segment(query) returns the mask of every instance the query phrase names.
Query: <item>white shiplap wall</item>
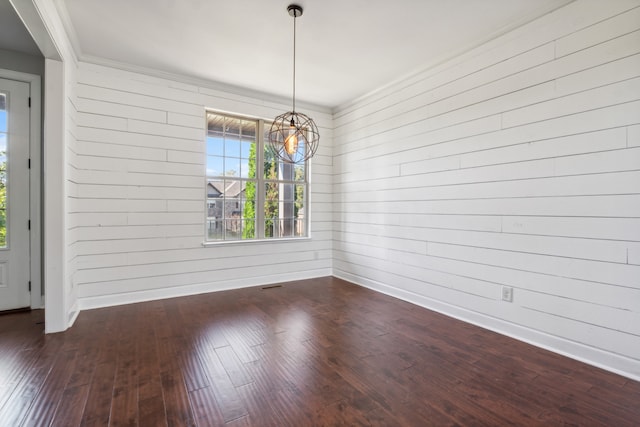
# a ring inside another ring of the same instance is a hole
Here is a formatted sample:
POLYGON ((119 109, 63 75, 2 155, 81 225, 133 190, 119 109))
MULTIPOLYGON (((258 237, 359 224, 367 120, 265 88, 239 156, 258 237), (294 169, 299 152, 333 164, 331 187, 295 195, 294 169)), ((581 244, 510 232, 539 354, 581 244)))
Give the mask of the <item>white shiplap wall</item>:
POLYGON ((577 1, 443 65, 396 83, 340 109, 334 116, 334 274, 437 310, 632 377, 640 379, 640 1, 577 1), (513 302, 501 301, 502 286, 513 287, 513 302))
POLYGON ((77 95, 77 143, 72 147, 70 177, 75 186, 68 219, 73 243, 70 252, 76 269, 73 282, 77 284, 80 307, 87 308, 311 277, 330 275, 332 237, 331 114, 311 111, 322 132, 322 145, 312 164, 311 221, 312 239, 285 242, 243 243, 204 247, 205 159, 204 147, 205 108, 269 119, 286 110, 287 106, 256 98, 246 97, 198 86, 102 66, 81 63, 78 74, 77 95))

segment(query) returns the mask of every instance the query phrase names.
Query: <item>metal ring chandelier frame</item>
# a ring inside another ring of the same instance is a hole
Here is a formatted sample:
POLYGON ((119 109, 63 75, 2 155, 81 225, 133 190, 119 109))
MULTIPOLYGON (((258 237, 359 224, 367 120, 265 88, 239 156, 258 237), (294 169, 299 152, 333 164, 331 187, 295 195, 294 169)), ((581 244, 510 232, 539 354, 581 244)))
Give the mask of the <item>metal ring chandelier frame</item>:
POLYGON ((296 48, 296 18, 302 16, 303 10, 299 5, 292 4, 288 6, 287 11, 294 19, 293 56, 293 103, 292 110, 280 115, 275 118, 268 134, 268 142, 272 152, 281 160, 286 163, 300 164, 305 162, 313 156, 317 150, 320 136, 315 122, 308 116, 295 110, 296 48))

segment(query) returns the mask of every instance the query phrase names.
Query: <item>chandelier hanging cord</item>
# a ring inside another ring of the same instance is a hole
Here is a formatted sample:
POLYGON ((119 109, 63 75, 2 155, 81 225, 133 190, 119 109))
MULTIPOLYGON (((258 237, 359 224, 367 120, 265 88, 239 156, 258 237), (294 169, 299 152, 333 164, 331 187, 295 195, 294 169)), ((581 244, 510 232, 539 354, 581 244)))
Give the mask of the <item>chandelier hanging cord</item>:
POLYGON ((292 92, 293 96, 292 103, 292 112, 295 113, 296 84, 296 23, 298 15, 302 15, 302 10, 297 5, 289 6, 289 11, 293 16, 293 77, 293 88, 292 92))
POLYGON ((318 147, 319 141, 319 133, 315 122, 309 116, 295 111, 296 85, 296 61, 297 27, 296 18, 303 15, 303 9, 298 5, 292 4, 287 7, 288 14, 294 18, 293 55, 292 110, 277 116, 274 120, 268 133, 268 142, 272 153, 279 159, 285 163, 300 164, 313 157, 318 147))

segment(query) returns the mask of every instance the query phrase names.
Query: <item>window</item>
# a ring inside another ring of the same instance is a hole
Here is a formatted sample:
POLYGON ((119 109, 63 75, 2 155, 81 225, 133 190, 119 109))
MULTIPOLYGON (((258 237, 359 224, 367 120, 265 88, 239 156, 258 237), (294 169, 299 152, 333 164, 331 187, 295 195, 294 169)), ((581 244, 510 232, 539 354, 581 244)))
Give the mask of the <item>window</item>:
POLYGON ((7 96, 4 94, 0 94, 0 248, 6 248, 7 244, 7 220, 7 151, 8 129, 7 105, 7 96))
POLYGON ((206 206, 206 238, 207 242, 308 237, 308 165, 293 165, 278 161, 264 142, 271 124, 260 120, 231 116, 207 111, 206 164, 207 171, 206 206))

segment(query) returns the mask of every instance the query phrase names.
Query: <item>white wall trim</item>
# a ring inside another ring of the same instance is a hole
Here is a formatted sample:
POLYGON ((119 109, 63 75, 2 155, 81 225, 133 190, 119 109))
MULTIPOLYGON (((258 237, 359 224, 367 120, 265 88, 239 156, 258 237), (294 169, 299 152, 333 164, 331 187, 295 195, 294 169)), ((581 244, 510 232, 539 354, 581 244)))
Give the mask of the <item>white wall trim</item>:
POLYGON ((48 83, 45 87, 45 116, 44 127, 45 143, 43 148, 44 202, 46 213, 44 220, 44 251, 45 303, 45 332, 49 333, 64 331, 68 326, 68 314, 66 307, 65 279, 66 275, 65 244, 65 233, 66 229, 65 212, 66 195, 65 190, 65 122, 64 65, 61 61, 45 59, 45 79, 48 83))
POLYGON ((32 308, 43 308, 44 306, 42 279, 42 259, 41 255, 42 251, 42 214, 41 199, 42 201, 41 182, 42 134, 41 124, 42 112, 41 80, 40 76, 35 76, 30 85, 31 107, 30 165, 30 208, 31 230, 30 261, 31 259, 31 300, 32 308))
POLYGON ((256 278, 225 281, 221 283, 204 283, 132 292, 81 298, 78 299, 80 310, 83 310, 122 305, 171 298, 244 288, 248 287, 263 286, 278 283, 322 277, 331 276, 331 269, 319 269, 307 271, 302 273, 297 272, 293 273, 264 276, 256 281, 256 278))
POLYGON ((80 313, 79 305, 77 300, 76 300, 71 308, 70 307, 68 318, 68 323, 67 327, 71 327, 74 323, 80 313))
POLYGON ((597 349, 521 326, 482 314, 444 303, 419 295, 386 285, 382 283, 338 270, 333 270, 333 276, 422 307, 445 315, 510 337, 544 349, 603 369, 629 378, 636 381, 640 381, 640 361, 597 349))
POLYGON ((41 197, 40 173, 41 145, 41 77, 37 75, 0 69, 0 78, 24 82, 29 84, 31 101, 30 116, 30 157, 31 161, 30 178, 30 193, 29 214, 31 222, 30 241, 30 270, 31 292, 31 309, 43 308, 41 270, 41 197))
POLYGON ((55 59, 60 60, 60 54, 54 40, 51 38, 49 30, 43 21, 40 11, 40 7, 36 5, 33 1, 9 0, 17 14, 23 22, 25 26, 45 58, 55 59))
POLYGON ((52 0, 55 7, 55 11, 57 12, 74 54, 77 59, 81 58, 82 56, 81 44, 77 35, 77 32, 70 18, 65 2, 61 0, 52 0))
POLYGON ((44 196, 42 200, 42 278, 45 291, 45 333, 58 332, 67 330, 71 313, 68 309, 69 297, 65 290, 67 264, 66 255, 66 195, 65 132, 66 92, 69 88, 65 78, 65 64, 77 65, 77 56, 68 38, 52 0, 9 0, 45 57, 44 92, 44 105, 42 105, 44 119, 43 140, 41 157, 42 185, 41 191, 44 196))

